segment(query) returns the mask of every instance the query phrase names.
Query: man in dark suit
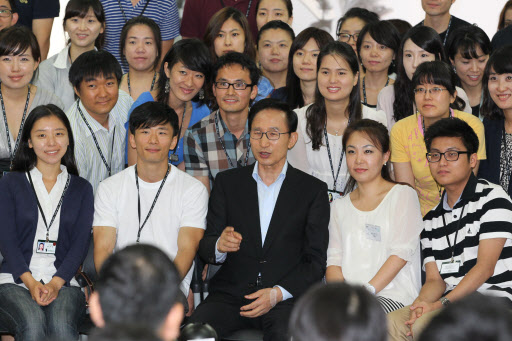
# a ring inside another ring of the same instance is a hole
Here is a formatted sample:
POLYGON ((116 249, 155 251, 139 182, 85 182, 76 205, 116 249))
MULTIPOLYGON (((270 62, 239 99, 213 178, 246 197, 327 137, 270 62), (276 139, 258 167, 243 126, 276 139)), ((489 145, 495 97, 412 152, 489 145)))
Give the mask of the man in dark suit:
POLYGON ((210 197, 206 231, 199 247, 199 255, 209 263, 222 263, 223 265, 210 281, 210 294, 191 317, 192 322, 207 322, 215 329, 221 338, 236 330, 247 328, 262 328, 264 333, 264 340, 285 340, 288 321, 295 300, 314 283, 321 280, 325 272, 328 237, 329 207, 325 183, 292 167, 286 160, 287 150, 293 147, 297 139, 297 116, 287 105, 272 99, 265 99, 253 105, 249 118, 251 144, 257 161, 254 165, 230 170, 218 174, 210 197))

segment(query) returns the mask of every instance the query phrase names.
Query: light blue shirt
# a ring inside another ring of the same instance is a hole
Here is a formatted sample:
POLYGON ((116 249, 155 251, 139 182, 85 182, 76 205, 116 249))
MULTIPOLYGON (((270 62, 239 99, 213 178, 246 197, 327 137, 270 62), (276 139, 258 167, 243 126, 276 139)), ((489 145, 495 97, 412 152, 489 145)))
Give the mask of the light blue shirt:
MULTIPOLYGON (((258 173, 258 161, 256 161, 252 175, 257 184, 258 202, 259 208, 262 248, 264 243, 269 226, 277 200, 280 190, 285 178, 288 167, 288 162, 286 162, 276 180, 268 186, 262 180, 258 173)), ((217 262, 223 262, 226 257, 226 253, 219 252, 216 245, 215 250, 217 262)), ((276 286, 280 288, 283 295, 283 301, 293 297, 287 290, 280 286, 276 286)))

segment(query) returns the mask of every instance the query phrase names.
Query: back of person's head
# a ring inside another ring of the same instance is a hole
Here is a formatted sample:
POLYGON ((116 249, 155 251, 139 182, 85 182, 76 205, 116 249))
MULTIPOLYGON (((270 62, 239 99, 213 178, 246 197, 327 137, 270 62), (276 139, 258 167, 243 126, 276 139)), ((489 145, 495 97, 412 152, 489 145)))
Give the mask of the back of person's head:
POLYGON ((352 286, 346 283, 329 283, 327 284, 318 284, 312 288, 302 297, 297 302, 292 312, 289 323, 289 333, 293 341, 387 341, 386 316, 379 302, 365 289, 361 286, 352 286))
POLYGON ((90 341, 162 341, 162 339, 156 336, 155 332, 145 327, 139 325, 129 324, 120 324, 118 325, 114 324, 102 328, 98 328, 93 331, 89 337, 90 341))
POLYGON ((400 19, 388 19, 390 20, 386 20, 390 23, 396 28, 399 33, 400 37, 401 40, 405 34, 412 28, 412 25, 407 21, 400 19))
POLYGON ((458 52, 465 59, 475 59, 483 57, 477 51, 478 47, 484 55, 488 55, 491 53, 492 49, 491 41, 485 32, 477 26, 473 25, 459 27, 454 31, 447 43, 447 49, 448 57, 453 61, 458 52))
POLYGON ((210 325, 206 323, 197 322, 195 323, 190 323, 184 326, 180 333, 180 337, 179 337, 178 341, 187 341, 196 340, 200 341, 202 340, 215 341, 219 341, 218 335, 214 329, 210 325))
POLYGON ((257 40, 257 46, 259 46, 259 43, 263 33, 268 30, 275 29, 279 29, 284 31, 288 33, 292 41, 295 39, 295 34, 292 28, 286 23, 282 21, 278 20, 272 20, 262 26, 258 33, 257 40))
POLYGON ((243 70, 248 70, 250 75, 251 83, 253 85, 257 85, 259 81, 260 77, 260 71, 257 66, 255 62, 250 57, 245 54, 234 52, 230 52, 220 57, 217 61, 213 68, 212 81, 215 82, 217 77, 218 71, 226 66, 237 65, 241 66, 243 70))
POLYGON ((130 133, 135 135, 135 131, 138 129, 145 129, 154 127, 160 125, 170 124, 172 128, 173 137, 177 135, 179 127, 178 117, 175 111, 165 103, 155 102, 146 102, 134 109, 131 114, 129 120, 129 127, 130 133))
POLYGON ((296 132, 297 128, 298 122, 297 114, 292 110, 288 104, 275 99, 270 98, 266 98, 259 101, 252 106, 249 113, 248 122, 249 129, 251 131, 252 123, 254 119, 258 113, 264 110, 273 110, 283 112, 286 116, 286 124, 289 133, 296 132))
POLYGON ((162 50, 162 40, 160 28, 158 24, 152 19, 148 17, 144 16, 137 16, 128 20, 122 28, 120 36, 120 40, 119 51, 122 59, 126 60, 125 52, 129 31, 133 28, 137 26, 145 26, 149 28, 153 36, 154 47, 156 51, 156 56, 155 60, 153 64, 153 70, 157 70, 161 58, 160 58, 162 50))
POLYGON ((506 17, 507 11, 512 9, 512 0, 510 0, 506 2, 501 12, 500 13, 498 23, 497 30, 500 30, 512 24, 512 21, 506 19, 506 17))
POLYGON ((344 22, 348 19, 353 18, 357 18, 361 20, 366 24, 378 22, 380 20, 378 14, 363 8, 357 7, 350 8, 339 20, 338 19, 336 33, 339 33, 344 22))
POLYGON ((69 71, 69 80, 73 87, 79 91, 82 81, 99 77, 113 77, 117 79, 117 83, 119 84, 122 76, 121 66, 115 57, 109 52, 103 50, 97 51, 93 50, 82 53, 72 64, 69 71))
POLYGON ((468 152, 469 152, 468 157, 472 154, 477 153, 479 146, 479 142, 478 137, 469 124, 458 118, 444 118, 437 121, 426 130, 424 138, 427 151, 430 152, 432 143, 435 138, 448 137, 459 138, 468 152))
POLYGON ((74 141, 73 134, 70 123, 66 115, 60 108, 53 104, 36 106, 28 115, 22 130, 18 149, 13 160, 12 171, 27 172, 34 168, 37 163, 37 157, 33 149, 29 145, 32 130, 36 122, 40 119, 53 116, 60 120, 66 129, 69 143, 66 151, 61 160, 61 164, 66 166, 68 173, 78 176, 78 172, 75 160, 74 149, 74 141))
POLYGON ((474 293, 466 297, 449 305, 431 320, 419 337, 419 341, 464 341, 468 340, 475 341, 507 341, 512 339, 512 316, 509 305, 504 302, 505 298, 500 298, 485 296, 479 293, 474 293))
POLYGON ((507 74, 512 73, 512 46, 509 45, 499 48, 492 53, 488 61, 482 79, 483 91, 483 97, 480 111, 483 116, 490 119, 503 119, 504 115, 503 110, 497 106, 490 95, 488 83, 492 73, 498 75, 507 74))
POLYGON ((104 325, 121 324, 131 324, 144 326, 156 332, 160 329, 171 311, 176 305, 178 299, 180 279, 179 273, 170 258, 163 251, 153 246, 139 243, 127 247, 111 255, 103 264, 99 273, 99 279, 96 284, 95 299, 98 299, 104 325))
MULTIPOLYGON (((100 0, 69 0, 66 6, 65 13, 63 20, 63 25, 64 31, 66 28, 66 21, 74 17, 85 18, 88 14, 90 9, 92 10, 96 18, 105 30, 106 20, 104 10, 100 0)), ((103 47, 105 36, 105 32, 99 34, 95 41, 95 47, 99 49, 103 47)))

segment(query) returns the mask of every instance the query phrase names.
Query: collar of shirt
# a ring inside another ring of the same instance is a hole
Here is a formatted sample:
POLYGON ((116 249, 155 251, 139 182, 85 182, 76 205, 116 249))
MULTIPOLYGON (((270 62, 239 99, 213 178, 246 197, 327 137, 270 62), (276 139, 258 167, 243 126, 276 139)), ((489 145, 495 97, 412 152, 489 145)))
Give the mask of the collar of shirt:
MULTIPOLYGON (((64 188, 68 175, 67 169, 64 165, 60 165, 61 173, 57 177, 57 181, 52 189, 49 194, 43 182, 42 173, 35 166, 31 171, 30 169, 30 174, 32 178, 35 190, 41 202, 43 197, 49 195, 54 199, 51 200, 60 200, 60 196, 64 188), (55 195, 56 192, 59 195, 55 195)), ((58 203, 54 203, 55 205, 58 203)))
MULTIPOLYGON (((66 47, 59 52, 53 64, 53 66, 59 69, 69 69, 71 65, 71 63, 69 60, 69 51, 71 44, 68 44, 66 47)), ((94 50, 97 51, 97 47, 94 47, 94 50)))
POLYGON ((263 185, 267 188, 277 183, 281 183, 284 181, 288 167, 288 162, 286 161, 280 173, 274 183, 269 186, 266 185, 263 181, 259 175, 258 170, 258 161, 256 161, 254 165, 254 169, 253 170, 252 175, 254 179, 259 185, 263 185))
MULTIPOLYGON (((476 177, 472 172, 469 179, 463 191, 458 199, 454 205, 453 208, 455 208, 462 202, 466 202, 470 200, 474 195, 476 190, 477 181, 478 181, 476 177)), ((442 208, 446 211, 452 211, 447 202, 447 198, 446 189, 443 193, 442 198, 442 205, 437 206, 442 208)))
MULTIPOLYGON (((219 134, 221 138, 224 138, 224 136, 226 132, 230 134, 235 141, 237 140, 236 136, 230 132, 222 118, 222 114, 221 116, 219 109, 217 113, 219 124, 218 123, 219 134)), ((248 121, 247 119, 244 130, 240 138, 247 137, 248 133, 248 121)))
MULTIPOLYGON (((95 134, 96 133, 103 130, 109 133, 114 130, 113 129, 117 122, 116 123, 115 115, 111 115, 112 111, 116 110, 116 105, 109 114, 109 121, 108 119, 109 128, 108 130, 104 127, 90 115, 80 99, 78 99, 80 108, 92 130, 95 134)), ((91 136, 91 131, 85 126, 84 132, 86 136, 91 136)), ((79 120, 85 125, 81 116, 78 112, 76 116, 79 116, 79 120)), ((76 105, 75 108, 76 111, 76 105)))

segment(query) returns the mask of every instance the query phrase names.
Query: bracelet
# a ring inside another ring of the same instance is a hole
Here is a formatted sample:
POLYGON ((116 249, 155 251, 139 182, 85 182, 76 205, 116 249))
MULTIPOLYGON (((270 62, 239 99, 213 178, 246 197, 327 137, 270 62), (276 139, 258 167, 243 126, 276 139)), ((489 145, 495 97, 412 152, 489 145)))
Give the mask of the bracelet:
POLYGON ((451 303, 449 299, 445 297, 441 297, 439 301, 440 301, 443 306, 444 307, 448 306, 451 303))

